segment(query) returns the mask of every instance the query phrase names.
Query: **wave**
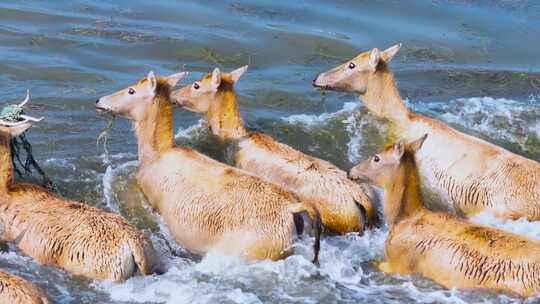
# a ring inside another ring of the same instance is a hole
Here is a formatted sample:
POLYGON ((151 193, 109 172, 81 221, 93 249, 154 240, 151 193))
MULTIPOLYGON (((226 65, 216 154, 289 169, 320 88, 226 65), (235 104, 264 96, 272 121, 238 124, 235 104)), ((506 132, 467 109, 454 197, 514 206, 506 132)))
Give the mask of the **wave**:
MULTIPOLYGON (((385 275, 376 270, 375 262, 384 259, 384 244, 388 231, 384 228, 368 231, 362 235, 354 234, 326 237, 322 241, 320 256, 321 265, 319 269, 310 262, 312 252, 311 239, 298 241, 294 246, 296 254, 280 261, 265 261, 249 262, 234 258, 211 253, 202 258, 192 255, 174 241, 161 217, 150 209, 136 186, 134 173, 138 164, 134 154, 119 153, 106 156, 100 155, 90 162, 100 164, 101 168, 86 174, 86 179, 96 178, 95 182, 102 190, 102 203, 112 210, 120 213, 139 226, 148 229, 152 241, 168 267, 166 274, 156 276, 134 277, 122 283, 104 282, 95 282, 90 285, 92 291, 106 296, 104 302, 165 303, 224 303, 317 302, 353 303, 383 299, 390 304, 405 301, 427 303, 465 303, 487 301, 503 303, 520 303, 518 299, 486 292, 445 289, 429 280, 414 276, 385 275)), ((436 114, 441 119, 496 136, 501 136, 515 143, 521 133, 538 136, 540 123, 534 115, 534 105, 515 101, 484 97, 461 99, 443 104, 434 104, 419 110, 436 114), (491 129, 502 121, 506 124, 516 124, 505 132, 491 129)), ((361 149, 369 142, 369 132, 382 133, 386 132, 382 123, 367 113, 366 109, 357 102, 349 102, 336 112, 313 115, 293 115, 282 119, 288 123, 306 129, 324 128, 337 122, 348 135, 346 154, 350 161, 356 161, 363 157, 361 149)), ((540 240, 540 222, 500 220, 486 213, 472 219, 476 223, 494 227, 540 240)), ((54 299, 76 301, 77 297, 71 297, 81 284, 71 282, 71 277, 66 275, 66 279, 47 282, 32 278, 58 293, 54 299)), ((29 262, 12 248, 9 253, 0 256, 11 265, 8 269, 25 269, 20 273, 27 273, 43 267, 29 262)), ((178 130, 175 139, 189 142, 198 140, 207 132, 203 119, 195 124, 178 130)), ((50 159, 45 162, 45 166, 56 171, 73 172, 77 167, 77 158, 69 159, 50 159)), ((62 271, 53 271, 53 277, 65 276, 62 271)), ((66 179, 78 178, 75 174, 70 174, 66 179)))
POLYGON ((534 154, 540 152, 538 145, 540 134, 540 108, 535 99, 530 99, 526 102, 503 98, 481 97, 474 97, 470 98, 461 98, 445 103, 429 103, 424 106, 417 106, 420 111, 426 111, 434 114, 442 120, 448 123, 460 126, 475 133, 479 133, 494 141, 503 141, 518 145, 523 152, 534 154))
MULTIPOLYGON (((539 155, 540 151, 540 108, 534 96, 525 101, 520 101, 504 98, 482 97, 461 98, 444 102, 413 102, 405 100, 409 107, 418 112, 428 114, 448 123, 460 126, 471 132, 484 136, 491 140, 507 142, 518 146, 524 154, 539 155)), ((353 164, 365 157, 361 152, 361 147, 367 143, 365 128, 370 127, 375 127, 377 132, 383 135, 388 131, 381 122, 371 115, 363 115, 364 108, 357 102, 345 102, 343 108, 336 112, 308 115, 304 114, 288 116, 282 119, 288 123, 311 129, 321 128, 338 119, 342 119, 343 125, 350 137, 347 146, 347 157, 353 164)))

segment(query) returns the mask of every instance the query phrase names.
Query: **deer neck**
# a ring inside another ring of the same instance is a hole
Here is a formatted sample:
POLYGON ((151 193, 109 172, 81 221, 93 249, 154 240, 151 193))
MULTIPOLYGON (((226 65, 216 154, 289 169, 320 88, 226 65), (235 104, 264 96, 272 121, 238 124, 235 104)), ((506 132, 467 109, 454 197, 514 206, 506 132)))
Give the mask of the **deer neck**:
POLYGON ((399 93, 393 74, 389 69, 384 62, 380 62, 380 68, 375 73, 369 76, 366 92, 361 97, 368 110, 380 117, 385 118, 393 122, 403 122, 407 120, 409 116, 409 112, 399 93))
POLYGON ((138 141, 138 149, 139 161, 141 165, 157 160, 163 153, 174 147, 173 124, 173 117, 172 106, 167 95, 156 95, 149 108, 145 112, 143 119, 139 121, 135 122, 135 129, 138 141))
POLYGON ((414 156, 406 154, 400 167, 397 179, 384 189, 386 198, 385 196, 384 212, 388 222, 389 227, 391 228, 399 221, 419 213, 425 210, 422 199, 420 189, 420 185, 418 171, 414 160, 414 156))
POLYGON ((210 107, 206 115, 207 122, 212 133, 224 141, 241 138, 247 135, 240 113, 235 94, 232 89, 219 90, 215 95, 214 100, 210 103, 210 107))
POLYGON ((11 138, 9 135, 0 133, 0 194, 5 194, 8 192, 11 185, 13 181, 13 166, 11 156, 11 151, 10 142, 11 138))

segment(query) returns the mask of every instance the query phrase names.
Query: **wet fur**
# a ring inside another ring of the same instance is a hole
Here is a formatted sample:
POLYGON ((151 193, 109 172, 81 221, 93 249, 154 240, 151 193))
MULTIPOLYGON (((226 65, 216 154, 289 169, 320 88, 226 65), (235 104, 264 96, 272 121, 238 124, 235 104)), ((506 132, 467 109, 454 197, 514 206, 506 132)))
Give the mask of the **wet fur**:
POLYGON ((419 167, 422 174, 430 185, 437 189, 439 193, 453 203, 453 207, 461 214, 471 216, 484 211, 489 211, 500 217, 515 219, 526 216, 529 220, 540 220, 540 165, 534 161, 515 154, 477 138, 459 132, 437 121, 415 114, 410 114, 410 123, 401 134, 406 134, 407 138, 413 138, 421 132, 426 132, 430 134, 419 155, 419 167), (452 138, 452 144, 448 146, 448 138, 452 138), (445 147, 443 152, 440 147, 445 147))
MULTIPOLYGON (((138 136, 140 165, 137 175, 138 182, 152 206, 159 211, 176 241, 193 253, 205 254, 210 251, 216 251, 223 254, 244 256, 250 259, 280 259, 290 254, 292 244, 297 235, 293 215, 299 212, 308 212, 314 221, 317 213, 309 206, 303 206, 295 196, 284 190, 238 169, 222 164, 191 149, 174 146, 172 142, 172 106, 167 93, 157 95, 155 100, 148 108, 144 119, 135 123, 135 129, 138 136)), ((162 81, 159 86, 167 86, 162 81)))
MULTIPOLYGON (((221 82, 210 104, 208 111, 204 114, 212 133, 216 135, 223 141, 232 145, 234 154, 232 158, 235 166, 283 187, 297 194, 301 200, 315 207, 320 212, 324 226, 335 233, 361 232, 367 227, 365 217, 373 224, 376 217, 376 212, 370 198, 365 194, 370 192, 370 187, 358 185, 348 180, 345 172, 328 162, 305 154, 277 141, 266 135, 259 133, 248 134, 245 129, 240 114, 235 93, 233 89, 234 84, 230 74, 221 74, 221 82)), ((211 73, 202 78, 201 82, 210 81, 211 73)))
MULTIPOLYGON (((36 185, 20 183, 13 183, 11 161, 3 162, 0 171, 5 182, 0 191, 0 223, 2 227, 1 238, 7 241, 14 242, 23 253, 35 259, 42 264, 58 266, 72 273, 94 279, 121 281, 130 277, 138 270, 143 274, 151 274, 158 266, 157 257, 150 241, 143 233, 135 229, 119 216, 81 203, 63 199, 36 185)), ((1 133, 0 154, 4 159, 9 154, 8 136, 1 133)))
POLYGON ((46 304, 50 303, 42 291, 29 282, 17 276, 1 271, 0 272, 0 304, 46 304))
POLYGON ((382 265, 381 270, 388 272, 395 272, 405 275, 414 273, 423 275, 448 288, 485 288, 517 293, 526 297, 540 291, 540 243, 523 237, 495 229, 472 224, 448 214, 432 212, 425 208, 419 193, 419 179, 414 158, 411 152, 405 152, 405 169, 401 174, 406 176, 402 180, 405 188, 402 199, 390 198, 389 201, 396 200, 394 205, 388 201, 384 204, 391 204, 396 214, 386 244, 386 251, 387 262, 382 265))
POLYGON ((374 224, 376 216, 376 212, 370 198, 366 195, 370 189, 361 185, 356 184, 349 180, 345 172, 328 162, 302 153, 263 134, 253 133, 247 137, 239 140, 235 160, 236 166, 280 185, 296 193, 302 201, 308 202, 317 208, 321 214, 323 225, 334 233, 361 232, 366 228, 366 218, 374 224))
MULTIPOLYGON (((489 211, 500 217, 514 219, 522 217, 532 220, 540 220, 540 163, 510 152, 502 148, 478 138, 462 133, 439 121, 409 111, 401 98, 392 73, 385 58, 384 51, 375 71, 343 81, 338 89, 349 90, 356 83, 366 83, 366 90, 359 96, 372 114, 388 119, 392 124, 392 130, 395 137, 411 140, 427 133, 429 136, 418 156, 418 166, 424 181, 446 201, 451 209, 455 209, 458 213, 469 217, 484 211, 489 211)), ((331 78, 347 70, 346 66, 341 66, 320 75, 318 79, 331 78)), ((364 53, 353 59, 359 65, 369 59, 369 53, 364 53)), ((324 85, 324 81, 320 81, 319 85, 324 85)))

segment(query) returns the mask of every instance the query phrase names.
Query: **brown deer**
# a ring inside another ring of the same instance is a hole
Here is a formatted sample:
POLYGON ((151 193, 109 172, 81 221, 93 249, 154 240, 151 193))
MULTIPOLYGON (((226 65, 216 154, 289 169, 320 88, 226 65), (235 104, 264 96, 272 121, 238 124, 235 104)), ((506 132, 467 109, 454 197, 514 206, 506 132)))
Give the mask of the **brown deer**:
POLYGON ((50 303, 48 299, 41 290, 31 283, 19 277, 0 270, 0 304, 46 304, 50 303))
POLYGON ((283 187, 297 194, 303 202, 307 202, 318 209, 321 213, 323 225, 334 233, 362 232, 366 228, 365 215, 369 222, 374 223, 376 216, 376 212, 370 199, 366 194, 369 189, 348 180, 345 172, 328 162, 305 154, 262 133, 250 133, 246 131, 240 113, 234 90, 234 85, 246 70, 247 65, 229 73, 221 73, 218 67, 201 79, 172 93, 172 100, 184 108, 204 116, 212 133, 229 146, 234 153, 233 157, 235 166, 283 187))
POLYGON ((22 121, 14 122, 0 120, 0 213, 1 239, 16 243, 20 251, 43 264, 58 266, 74 274, 94 279, 121 281, 130 277, 138 271, 143 274, 149 274, 157 270, 159 264, 151 242, 144 234, 127 223, 121 216, 81 203, 60 198, 42 187, 31 184, 14 182, 12 158, 10 147, 10 139, 18 136, 30 128, 33 122, 40 120, 27 116, 22 121))
POLYGON ((428 132, 429 137, 418 157, 418 164, 421 175, 428 185, 443 197, 448 204, 460 214, 468 217, 484 211, 488 211, 499 217, 515 219, 521 217, 526 217, 530 220, 540 220, 540 163, 515 154, 495 145, 475 137, 462 133, 437 120, 409 111, 401 98, 392 73, 389 67, 389 63, 399 50, 401 43, 381 52, 377 49, 362 53, 351 60, 327 72, 318 75, 313 83, 315 87, 359 93, 363 102, 371 113, 390 121, 394 135, 410 140, 428 132))
POLYGON ((320 238, 320 218, 316 209, 299 201, 297 197, 283 189, 240 170, 218 162, 189 148, 175 146, 173 136, 173 127, 172 104, 170 100, 170 90, 187 73, 181 73, 166 77, 158 77, 151 71, 147 77, 136 84, 111 95, 100 98, 96 105, 97 109, 114 113, 125 117, 132 121, 138 141, 139 168, 137 174, 138 181, 150 204, 160 213, 176 241, 193 253, 204 254, 211 250, 223 254, 239 256, 249 259, 280 259, 287 255, 297 233, 301 233, 303 226, 302 215, 308 215, 315 227, 315 262, 317 262, 320 238))
POLYGON ((511 233, 470 223, 447 213, 430 211, 425 207, 421 196, 420 181, 415 155, 419 152, 428 134, 408 144, 401 141, 388 147, 378 154, 351 169, 350 177, 356 180, 370 183, 384 190, 384 212, 389 228, 389 234, 386 241, 385 252, 387 261, 380 264, 378 269, 387 273, 398 273, 402 275, 420 274, 448 288, 485 288, 515 293, 527 297, 540 291, 540 243, 511 233))

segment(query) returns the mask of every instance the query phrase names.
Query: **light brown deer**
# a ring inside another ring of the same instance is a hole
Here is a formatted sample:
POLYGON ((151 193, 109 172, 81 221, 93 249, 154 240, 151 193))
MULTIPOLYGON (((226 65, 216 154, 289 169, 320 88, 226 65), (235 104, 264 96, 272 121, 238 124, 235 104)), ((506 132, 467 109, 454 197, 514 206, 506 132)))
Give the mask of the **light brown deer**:
POLYGON ((42 264, 58 266, 74 274, 94 279, 121 281, 130 277, 138 271, 143 274, 149 274, 157 270, 159 263, 150 240, 142 233, 127 223, 121 216, 81 203, 60 198, 42 187, 26 183, 14 183, 10 142, 11 138, 18 136, 31 127, 33 121, 40 121, 27 116, 23 121, 16 122, 0 121, 0 226, 2 227, 0 235, 3 240, 14 242, 21 252, 33 258, 42 264))
POLYGON ((317 210, 299 201, 296 196, 279 187, 264 181, 243 171, 218 162, 189 148, 175 146, 173 138, 173 127, 172 104, 170 100, 170 90, 186 73, 181 73, 166 77, 157 77, 151 71, 147 77, 136 84, 111 95, 100 98, 96 105, 97 109, 111 112, 125 117, 132 121, 138 141, 139 168, 137 174, 138 182, 151 205, 160 213, 176 241, 193 253, 204 254, 212 250, 222 254, 239 256, 251 259, 279 259, 285 257, 289 252, 297 233, 301 233, 302 214, 308 213, 311 220, 315 227, 315 263, 318 257, 320 230, 320 218, 317 210))
POLYGON ((509 292, 528 297, 540 291, 540 242, 496 229, 473 224, 447 213, 429 211, 424 205, 420 192, 420 182, 415 155, 420 150, 427 135, 409 144, 400 141, 351 169, 350 174, 351 178, 364 182, 368 182, 384 190, 384 213, 390 230, 386 242, 385 249, 386 261, 379 265, 380 270, 387 273, 397 273, 401 275, 420 274, 448 288, 483 288, 509 292))
POLYGON ((0 270, 0 304, 46 304, 50 303, 48 299, 41 290, 31 283, 19 277, 0 270))
POLYGON ((297 194, 302 201, 310 203, 320 211, 323 225, 334 233, 362 232, 366 227, 365 216, 372 224, 376 219, 376 211, 370 199, 365 192, 371 190, 349 181, 345 172, 328 162, 305 154, 262 133, 250 133, 246 131, 240 113, 234 90, 234 85, 246 70, 247 65, 229 73, 222 73, 216 68, 213 72, 206 75, 201 79, 172 93, 172 100, 184 108, 204 116, 212 133, 229 146, 234 153, 233 162, 237 167, 252 173, 271 182, 275 183, 297 194))
POLYGON ((391 121, 393 135, 410 140, 428 132, 429 137, 418 157, 418 165, 422 176, 431 189, 435 189, 452 208, 462 215, 471 216, 487 210, 499 217, 515 219, 521 217, 526 217, 530 220, 540 220, 540 163, 515 154, 495 145, 475 137, 462 133, 437 120, 409 111, 400 97, 389 63, 399 50, 401 43, 381 52, 377 49, 362 53, 351 60, 327 72, 318 75, 314 81, 314 86, 335 90, 341 90, 358 93, 363 102, 372 114, 391 121))

